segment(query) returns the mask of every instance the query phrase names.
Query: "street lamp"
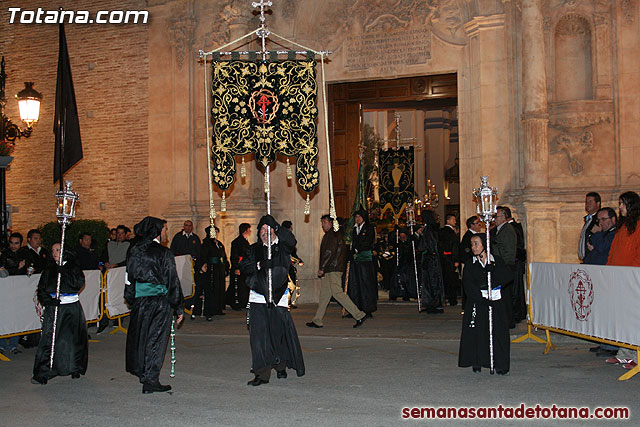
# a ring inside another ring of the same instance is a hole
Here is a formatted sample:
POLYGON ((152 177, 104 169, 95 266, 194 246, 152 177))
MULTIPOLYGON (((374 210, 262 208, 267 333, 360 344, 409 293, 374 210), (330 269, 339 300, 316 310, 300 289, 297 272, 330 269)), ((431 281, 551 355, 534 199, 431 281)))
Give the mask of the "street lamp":
POLYGON ((5 60, 3 56, 0 62, 0 148, 0 194, 0 247, 5 247, 7 239, 7 230, 8 214, 6 206, 6 169, 14 158, 10 156, 16 139, 23 138, 29 138, 32 132, 33 126, 38 120, 39 116, 40 102, 43 96, 33 88, 33 82, 25 82, 25 88, 16 95, 18 101, 21 119, 25 122, 27 128, 21 129, 8 118, 5 114, 6 99, 5 94, 5 82, 7 76, 5 72, 5 60))

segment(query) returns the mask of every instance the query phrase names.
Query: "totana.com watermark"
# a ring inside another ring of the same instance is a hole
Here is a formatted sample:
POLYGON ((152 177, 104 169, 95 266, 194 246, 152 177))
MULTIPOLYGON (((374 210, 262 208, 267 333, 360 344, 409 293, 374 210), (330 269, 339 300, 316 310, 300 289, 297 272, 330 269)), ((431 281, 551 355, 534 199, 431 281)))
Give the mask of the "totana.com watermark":
POLYGON ((22 9, 18 7, 9 7, 8 10, 10 14, 9 23, 14 24, 100 24, 127 24, 131 23, 136 24, 140 23, 145 24, 148 22, 149 12, 145 10, 134 11, 130 10, 100 10, 95 13, 95 17, 90 11, 84 10, 73 11, 67 10, 47 10, 40 8, 34 10, 22 9))

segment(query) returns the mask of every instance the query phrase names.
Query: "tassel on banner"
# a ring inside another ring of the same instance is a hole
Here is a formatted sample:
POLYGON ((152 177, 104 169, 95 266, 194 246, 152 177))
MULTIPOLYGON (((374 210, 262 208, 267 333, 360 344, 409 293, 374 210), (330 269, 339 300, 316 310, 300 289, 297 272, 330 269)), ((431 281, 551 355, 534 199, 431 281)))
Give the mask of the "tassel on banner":
POLYGON ((287 157, 286 162, 286 177, 288 181, 292 180, 293 176, 292 168, 290 164, 290 161, 287 157))
POLYGON ((227 192, 223 192, 222 196, 221 205, 221 212, 226 212, 227 210, 226 193, 227 192))
POLYGON ((310 202, 310 198, 308 193, 307 195, 304 210, 304 214, 305 216, 310 215, 310 207, 311 209, 310 202))
POLYGON ((245 159, 243 155, 241 163, 240 174, 241 178, 245 179, 247 174, 246 170, 245 159))

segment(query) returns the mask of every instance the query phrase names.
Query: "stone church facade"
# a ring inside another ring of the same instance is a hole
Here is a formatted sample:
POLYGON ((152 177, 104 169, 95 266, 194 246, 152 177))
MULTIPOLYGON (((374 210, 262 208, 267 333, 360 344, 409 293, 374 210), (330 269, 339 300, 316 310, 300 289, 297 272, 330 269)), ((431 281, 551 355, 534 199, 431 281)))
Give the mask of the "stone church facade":
MULTIPOLYGON (((485 174, 500 191, 500 203, 511 206, 517 218, 525 224, 527 245, 531 261, 577 262, 576 247, 584 213, 584 194, 598 190, 604 205, 617 208, 618 195, 627 190, 640 191, 640 42, 639 1, 633 0, 275 0, 266 22, 274 33, 317 50, 331 50, 325 77, 328 84, 454 73, 457 79, 460 186, 460 212, 462 221, 476 210, 470 193, 485 174)), ((85 156, 67 175, 81 195, 78 217, 105 219, 110 225, 135 223, 147 213, 169 219, 171 231, 178 232, 184 219, 192 218, 201 236, 209 218, 204 88, 205 67, 196 53, 229 43, 258 27, 249 1, 122 0, 113 2, 72 2, 73 9, 148 10, 150 18, 146 25, 66 25, 85 156)), ((2 11, 0 50, 7 60, 7 94, 18 93, 24 80, 33 80, 44 96, 40 122, 29 140, 19 141, 7 180, 7 202, 12 205, 13 228, 21 231, 53 219, 53 197, 56 187, 51 181, 53 150, 52 128, 57 56, 57 25, 9 24, 6 11, 2 11)), ((328 211, 327 169, 323 122, 319 122, 321 186, 311 199, 311 215, 304 215, 304 195, 285 179, 285 165, 278 162, 272 170, 274 216, 292 220, 299 240, 298 254, 308 263, 299 274, 309 290, 302 300, 317 299, 316 254, 322 234, 318 218, 328 211)), ((216 222, 222 230, 221 239, 228 245, 236 235, 239 222, 255 223, 265 210, 262 173, 247 156, 247 177, 238 177, 227 197, 227 213, 219 213, 216 222)), ((43 1, 42 8, 57 9, 59 3, 43 1)), ((17 1, 15 6, 30 9, 28 2, 17 1)), ((219 212, 220 193, 213 194, 219 212)), ((255 42, 242 49, 257 49, 255 42)), ((7 112, 17 122, 17 112, 7 112)))

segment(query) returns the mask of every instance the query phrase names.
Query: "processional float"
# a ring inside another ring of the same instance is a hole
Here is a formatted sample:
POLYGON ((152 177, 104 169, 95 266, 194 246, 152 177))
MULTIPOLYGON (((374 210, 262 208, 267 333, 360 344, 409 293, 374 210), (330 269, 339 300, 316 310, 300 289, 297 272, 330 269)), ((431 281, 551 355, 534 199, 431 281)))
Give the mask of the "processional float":
MULTIPOLYGON (((213 183, 223 192, 219 210, 226 213, 226 193, 235 180, 236 166, 236 156, 241 156, 240 174, 243 179, 246 175, 245 155, 254 154, 257 162, 264 170, 264 191, 266 195, 266 213, 271 215, 271 182, 269 168, 279 154, 286 157, 286 179, 294 178, 290 158, 296 158, 295 175, 299 187, 307 193, 304 214, 310 214, 310 193, 319 185, 317 127, 318 110, 317 106, 316 57, 320 55, 324 128, 327 155, 329 192, 329 210, 336 232, 339 228, 335 207, 330 158, 324 62, 330 52, 313 50, 272 32, 266 27, 265 6, 272 6, 272 1, 252 2, 253 9, 259 8, 260 24, 258 28, 239 38, 208 52, 200 49, 199 56, 206 66, 209 59, 211 63, 211 77, 204 72, 205 112, 208 159, 211 238, 216 237, 215 220, 217 216, 213 196, 213 183), (251 40, 255 36, 262 49, 255 51, 226 50, 242 41, 251 40), (275 36, 285 42, 302 50, 267 50, 267 42, 272 41, 269 36, 275 36), (286 60, 279 59, 279 55, 288 55, 286 60), (240 60, 241 55, 247 56, 247 60, 240 60), (302 55, 306 57, 302 60, 295 59, 302 55)), ((268 303, 278 303, 273 301, 271 268, 268 272, 269 291, 268 303)), ((269 229, 268 259, 271 259, 271 238, 269 229)))

